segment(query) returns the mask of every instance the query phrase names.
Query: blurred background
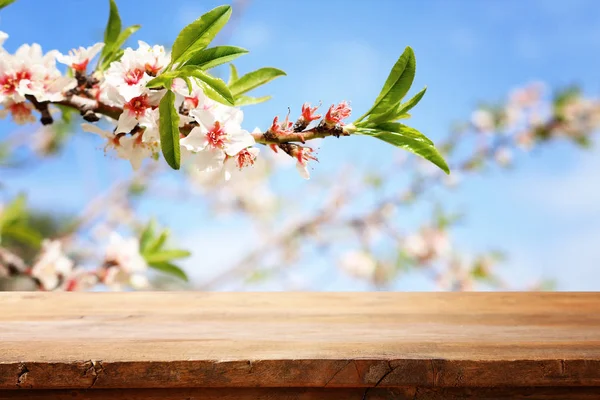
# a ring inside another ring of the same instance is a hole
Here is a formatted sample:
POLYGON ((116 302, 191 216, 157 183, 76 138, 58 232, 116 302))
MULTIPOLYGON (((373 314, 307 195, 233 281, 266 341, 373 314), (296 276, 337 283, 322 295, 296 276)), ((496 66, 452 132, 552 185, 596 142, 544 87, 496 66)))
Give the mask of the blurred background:
MULTIPOLYGON (((320 161, 311 165, 311 180, 302 180, 289 157, 261 148, 261 162, 227 182, 191 171, 171 171, 161 161, 134 173, 129 163, 103 151, 101 139, 80 130, 78 116, 47 129, 37 124, 17 126, 8 118, 0 121, 0 202, 6 210, 20 194, 27 196, 21 222, 40 234, 25 238, 5 232, 1 246, 34 264, 41 237, 62 239, 65 250, 82 266, 102 264, 103 246, 112 231, 137 238, 153 217, 160 228, 169 228, 171 244, 192 254, 177 263, 189 276, 189 283, 166 274, 152 274, 153 289, 230 290, 600 290, 600 236, 600 155, 594 134, 600 125, 600 3, 594 0, 464 1, 336 0, 316 1, 236 0, 230 24, 216 38, 217 43, 246 47, 250 53, 234 62, 241 74, 267 65, 283 69, 288 75, 260 89, 255 95, 274 95, 270 102, 243 108, 245 129, 267 129, 275 115, 297 117, 303 102, 322 103, 321 112, 331 104, 349 99, 356 117, 368 109, 404 47, 411 46, 417 57, 417 73, 410 96, 426 85, 429 89, 407 123, 430 137, 446 154, 453 172, 447 177, 404 151, 371 139, 358 137, 329 138, 314 144, 320 161)), ((54 48, 62 52, 101 41, 108 13, 107 0, 18 0, 0 13, 0 30, 10 34, 3 47, 12 53, 23 43, 40 43, 45 52, 54 48)), ((128 43, 135 48, 137 40, 169 46, 184 26, 222 2, 202 0, 117 1, 124 25, 143 25, 128 43)), ((228 67, 214 72, 226 80, 228 67)))

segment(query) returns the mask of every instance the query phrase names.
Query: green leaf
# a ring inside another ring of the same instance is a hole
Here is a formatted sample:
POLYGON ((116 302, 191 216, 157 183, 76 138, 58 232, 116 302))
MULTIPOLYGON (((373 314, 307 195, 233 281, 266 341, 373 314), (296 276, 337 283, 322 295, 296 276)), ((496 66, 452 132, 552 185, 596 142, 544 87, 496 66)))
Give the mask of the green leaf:
POLYGON ((173 79, 176 77, 176 73, 164 73, 156 77, 149 81, 146 85, 146 87, 151 88, 169 88, 173 79))
POLYGON ((73 115, 76 111, 71 108, 59 104, 55 104, 56 107, 60 109, 61 113, 61 118, 62 122, 67 123, 67 124, 73 121, 73 115))
POLYGON ((149 254, 150 253, 155 253, 162 249, 169 235, 169 230, 164 230, 156 239, 149 244, 147 249, 149 254))
POLYGON ((408 114, 408 111, 418 104, 426 92, 427 88, 425 87, 408 101, 402 104, 398 104, 396 108, 391 108, 386 112, 382 114, 373 114, 369 115, 368 120, 369 123, 379 123, 386 122, 395 121, 399 119, 409 118, 411 114, 408 114))
POLYGON ((101 55, 101 70, 105 69, 109 66, 111 62, 118 60, 122 54, 122 50, 120 49, 131 35, 140 29, 142 25, 132 25, 121 32, 116 39, 111 45, 106 44, 102 50, 101 55))
POLYGON ((193 86, 193 85, 189 77, 185 76, 182 77, 182 78, 185 82, 188 89, 188 94, 190 95, 192 94, 193 86))
POLYGON ((16 1, 17 0, 0 0, 0 9, 4 8, 16 1))
POLYGON ((424 135, 415 129, 407 126, 403 124, 396 122, 387 122, 378 124, 373 128, 368 128, 366 129, 360 128, 361 131, 368 131, 367 134, 374 135, 382 131, 398 132, 402 131, 402 134, 406 136, 411 137, 417 140, 421 140, 433 145, 432 141, 424 135))
POLYGON ((22 194, 18 196, 1 211, 0 216, 0 230, 4 230, 4 227, 8 226, 16 222, 21 219, 25 216, 26 204, 26 196, 22 194))
POLYGON ((230 86, 231 93, 236 97, 242 94, 252 90, 259 86, 263 85, 280 76, 286 76, 285 72, 279 69, 270 67, 265 67, 249 73, 234 81, 230 86))
POLYGON ((406 47, 405 51, 401 55, 392 69, 381 91, 370 110, 357 121, 364 119, 367 115, 374 114, 381 114, 385 113, 391 108, 395 108, 398 103, 402 100, 409 90, 413 82, 416 70, 416 61, 412 47, 406 47))
POLYGON ((43 239, 41 235, 38 232, 27 225, 28 214, 26 207, 26 197, 22 194, 18 196, 1 211, 0 216, 0 239, 6 238, 10 238, 21 243, 34 247, 38 247, 43 239))
POLYGON ((175 95, 172 91, 168 90, 162 99, 159 105, 159 116, 160 114, 159 128, 162 153, 166 161, 172 168, 176 170, 180 168, 180 147, 179 142, 180 138, 179 123, 179 115, 174 105, 175 95))
POLYGON ((149 263, 149 266, 166 274, 175 276, 181 279, 186 282, 190 281, 189 280, 185 272, 179 267, 171 263, 165 262, 159 262, 157 263, 149 263))
POLYGON ((102 69, 106 69, 113 61, 119 61, 123 55, 125 50, 121 49, 116 49, 114 53, 112 53, 108 56, 105 65, 104 63, 102 69))
POLYGON ((105 30, 104 37, 105 46, 110 47, 117 39, 121 31, 121 19, 118 10, 117 6, 114 0, 109 0, 110 9, 108 22, 105 30))
POLYGON ((149 264, 154 263, 167 262, 174 259, 186 258, 190 256, 190 252, 185 250, 164 250, 149 254, 145 254, 144 257, 149 264))
POLYGON ((200 51, 190 58, 186 65, 193 65, 205 70, 218 66, 231 61, 242 55, 247 54, 248 50, 239 47, 231 46, 218 46, 206 49, 200 51))
POLYGON ((256 270, 251 273, 246 277, 245 282, 246 283, 250 284, 254 284, 267 280, 273 273, 272 271, 266 270, 256 270))
POLYGON ((406 114, 409 111, 417 105, 423 97, 426 92, 427 88, 428 87, 424 87, 424 88, 411 98, 411 99, 404 103, 400 105, 398 112, 398 116, 406 114))
POLYGON ((367 121, 361 122, 356 123, 357 126, 374 126, 378 123, 394 121, 398 118, 394 118, 398 113, 398 107, 394 107, 396 108, 391 108, 382 114, 374 115, 373 114, 369 115, 367 121))
POLYGON ((185 67, 178 71, 180 76, 187 76, 196 78, 199 84, 203 89, 205 94, 210 98, 224 104, 233 106, 235 102, 234 98, 230 90, 224 81, 211 75, 195 66, 188 66, 190 67, 185 67))
POLYGON ((120 47, 124 45, 124 44, 131 35, 136 32, 141 28, 141 25, 136 24, 128 27, 121 32, 118 37, 115 43, 115 49, 119 49, 120 47))
POLYGON ((572 85, 567 87, 559 89, 554 95, 554 99, 553 100, 555 107, 560 108, 564 106, 576 98, 581 96, 581 88, 575 85, 572 85))
POLYGON ((226 5, 215 8, 202 16, 184 28, 180 32, 173 45, 172 52, 172 64, 178 63, 181 66, 188 62, 196 53, 205 48, 228 21, 231 14, 231 7, 226 5))
POLYGON ((579 146, 585 149, 589 149, 593 146, 593 142, 590 138, 586 136, 580 135, 581 136, 577 136, 573 137, 574 142, 579 146))
POLYGON ((140 236, 140 252, 145 253, 155 235, 156 223, 153 218, 147 225, 142 232, 140 236))
POLYGON ((43 239, 40 233, 31 228, 27 226, 21 225, 15 225, 11 226, 4 226, 1 233, 3 237, 9 237, 19 242, 36 248, 40 246, 43 239))
POLYGON ((235 68, 234 64, 229 64, 230 68, 230 77, 228 82, 228 86, 230 86, 236 81, 239 79, 238 73, 236 67, 235 68))
POLYGON ((206 95, 210 98, 221 103, 232 106, 234 105, 234 98, 224 81, 209 74, 201 69, 197 66, 186 66, 174 71, 164 73, 148 82, 147 87, 154 88, 163 87, 167 88, 170 87, 170 82, 176 78, 181 78, 188 82, 190 77, 196 78, 196 80, 203 90, 206 95))
POLYGON ((272 96, 254 97, 247 96, 243 95, 241 95, 235 99, 235 105, 238 106, 243 106, 257 104, 268 101, 272 98, 272 96))
POLYGON ((211 99, 220 103, 230 106, 234 106, 234 101, 233 96, 227 98, 222 95, 211 86, 203 81, 199 80, 198 83, 202 88, 205 95, 206 95, 211 99))
POLYGON ((378 125, 375 129, 369 129, 359 128, 357 132, 362 134, 366 134, 377 138, 393 145, 411 152, 420 156, 430 161, 448 174, 450 173, 449 168, 444 159, 435 147, 432 141, 415 129, 399 123, 393 123, 389 122, 378 125))

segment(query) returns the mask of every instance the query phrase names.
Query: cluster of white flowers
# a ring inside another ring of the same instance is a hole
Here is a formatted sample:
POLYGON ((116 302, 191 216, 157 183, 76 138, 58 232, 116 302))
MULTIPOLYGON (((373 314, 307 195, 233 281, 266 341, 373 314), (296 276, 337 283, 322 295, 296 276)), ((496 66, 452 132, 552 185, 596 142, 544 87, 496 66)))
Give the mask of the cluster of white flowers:
POLYGON ((48 101, 57 102, 64 99, 64 93, 76 86, 76 79, 62 75, 56 66, 56 58, 60 53, 54 50, 44 54, 39 44, 21 45, 13 55, 6 52, 2 46, 8 35, 0 31, 0 104, 3 108, 0 112, 0 117, 4 118, 8 115, 12 115, 13 120, 20 125, 37 120, 33 115, 34 105, 26 100, 26 96, 33 96, 38 103, 48 101))
POLYGON ((548 115, 548 105, 543 102, 543 94, 545 90, 545 86, 539 82, 534 82, 524 87, 515 89, 510 94, 508 101, 501 109, 481 108, 474 111, 471 116, 471 124, 477 131, 488 134, 498 132, 514 132, 527 126, 540 124, 548 115))
POLYGON ((562 110, 562 115, 564 119, 565 125, 564 129, 566 133, 576 136, 586 132, 593 131, 600 127, 600 100, 596 99, 588 99, 577 96, 570 99, 564 106, 562 110))
POLYGON ((101 277, 104 284, 113 289, 120 290, 124 287, 132 287, 136 289, 148 288, 149 284, 146 274, 148 267, 146 262, 140 253, 140 248, 138 239, 133 237, 129 238, 124 238, 117 233, 113 232, 110 236, 105 255, 105 268, 101 277))
POLYGON ((451 250, 451 243, 447 231, 442 229, 431 227, 424 227, 418 232, 410 235, 406 237, 403 244, 403 248, 407 255, 421 264, 423 264, 436 259, 447 256, 451 250))
MULTIPOLYGON (((160 150, 159 117, 158 105, 166 90, 148 89, 146 84, 164 70, 170 62, 170 56, 162 46, 150 46, 140 40, 138 49, 127 48, 119 61, 113 62, 103 76, 99 76, 100 82, 98 97, 103 104, 123 109, 114 132, 104 130, 95 125, 89 124, 82 124, 84 130, 98 134, 107 140, 106 148, 114 148, 119 157, 130 161, 133 168, 138 169, 144 160, 155 155, 160 150)), ((241 127, 243 112, 237 108, 224 105, 209 99, 195 81, 191 81, 192 89, 181 79, 174 79, 171 89, 176 95, 175 108, 180 111, 180 126, 193 126, 189 135, 180 141, 182 159, 195 165, 199 171, 213 171, 223 168, 225 178, 229 179, 233 168, 239 169, 253 164, 258 154, 258 149, 251 147, 255 142, 252 135, 241 127)))
MULTIPOLYGON (((98 104, 123 111, 116 121, 106 117, 115 129, 105 130, 95 124, 85 123, 81 127, 86 131, 98 134, 107 141, 105 149, 114 149, 118 157, 129 161, 134 169, 138 169, 145 159, 156 156, 160 148, 159 119, 159 104, 166 91, 148 88, 147 83, 166 69, 172 59, 162 46, 151 46, 139 40, 137 49, 127 48, 120 59, 111 63, 106 71, 97 71, 92 74, 93 87, 84 84, 85 94, 78 96, 71 91, 69 98, 77 97, 79 102, 93 110, 98 104)), ((243 112, 238 108, 223 105, 208 98, 198 84, 192 79, 190 89, 182 79, 174 79, 171 89, 176 95, 175 107, 180 113, 180 127, 187 126, 190 133, 180 142, 182 159, 194 165, 201 171, 223 170, 225 179, 230 179, 232 171, 254 164, 258 154, 252 134, 242 128, 243 112)), ((44 55, 39 45, 23 45, 13 54, 7 53, 2 46, 7 34, 0 32, 0 103, 3 107, 0 116, 12 115, 13 120, 19 123, 35 122, 35 102, 59 102, 66 99, 70 90, 78 87, 77 77, 86 77, 89 62, 103 49, 104 43, 97 43, 87 48, 72 49, 67 56, 53 49, 44 55), (68 66, 76 77, 63 75, 56 66, 57 61, 68 66), (27 95, 34 97, 28 101, 27 95)))
MULTIPOLYGON (((104 104, 123 109, 113 132, 103 130, 93 124, 82 124, 83 129, 98 134, 107 140, 107 147, 114 148, 119 157, 130 161, 133 168, 138 169, 144 160, 155 155, 160 150, 159 117, 159 104, 166 91, 146 88, 147 83, 162 72, 170 64, 170 56, 162 46, 156 45, 152 47, 140 40, 138 49, 127 48, 119 61, 112 62, 110 66, 100 79, 98 98, 104 104)), ((188 88, 187 84, 181 79, 174 79, 171 89, 176 95, 175 108, 180 111, 180 128, 186 125, 194 127, 188 135, 180 141, 182 159, 195 165, 199 171, 213 171, 223 168, 225 178, 229 179, 233 168, 241 168, 253 164, 259 151, 251 146, 255 144, 252 134, 241 128, 244 113, 237 108, 224 105, 209 99, 198 84, 191 80, 192 88, 188 88)))
POLYGON ((96 275, 92 272, 76 266, 74 262, 68 256, 64 254, 61 242, 56 240, 44 240, 41 251, 31 269, 30 274, 33 278, 37 280, 41 290, 65 290, 69 291, 80 290, 85 290, 94 286, 98 281, 96 275))
POLYGON ((147 277, 148 265, 140 253, 139 242, 137 238, 124 238, 113 232, 110 236, 105 252, 103 264, 94 270, 77 266, 73 260, 64 253, 61 242, 57 240, 44 240, 39 254, 28 274, 37 281, 40 289, 48 291, 53 290, 65 291, 88 290, 100 282, 113 290, 121 290, 125 287, 131 287, 137 289, 149 288, 149 282, 147 277))
MULTIPOLYGON (((513 135, 517 146, 524 150, 530 150, 538 139, 542 140, 554 137, 565 137, 585 141, 588 136, 600 127, 600 100, 585 97, 575 89, 569 89, 564 92, 559 92, 555 98, 551 99, 546 95, 548 91, 545 85, 539 82, 535 82, 523 87, 515 89, 511 92, 507 102, 500 109, 482 108, 473 112, 471 116, 471 125, 476 131, 487 134, 498 133, 513 135)), ((508 153, 504 150, 496 155, 497 161, 505 166, 511 162, 510 156, 506 157, 508 153)))
POLYGON ((293 164, 293 159, 286 155, 272 153, 257 160, 252 169, 246 171, 234 170, 230 182, 223 181, 222 171, 200 172, 195 168, 190 168, 189 175, 190 182, 194 191, 210 200, 215 211, 221 213, 230 213, 240 209, 260 220, 269 220, 275 217, 276 213, 272 212, 277 208, 277 197, 273 191, 270 180, 270 173, 276 160, 284 159, 293 164))
POLYGON ((253 136, 247 131, 241 128, 243 113, 240 109, 223 105, 207 98, 199 88, 194 88, 193 97, 189 97, 187 88, 181 80, 175 80, 174 89, 184 100, 188 104, 197 106, 189 110, 189 117, 197 123, 188 136, 181 140, 183 158, 189 158, 200 171, 214 171, 223 168, 226 180, 230 179, 232 171, 236 168, 240 169, 246 166, 254 164, 259 150, 253 146, 255 142, 253 136))
POLYGON ((341 256, 339 262, 339 266, 343 272, 351 276, 361 279, 372 280, 377 270, 377 262, 372 255, 364 251, 349 251, 341 256))

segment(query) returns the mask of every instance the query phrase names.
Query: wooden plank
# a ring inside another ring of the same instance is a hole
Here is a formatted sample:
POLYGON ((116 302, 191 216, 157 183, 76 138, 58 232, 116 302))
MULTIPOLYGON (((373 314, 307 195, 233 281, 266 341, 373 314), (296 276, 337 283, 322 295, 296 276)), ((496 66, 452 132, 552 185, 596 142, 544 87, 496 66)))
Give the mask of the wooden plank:
POLYGON ((597 400, 600 396, 600 387, 590 387, 570 388, 566 387, 508 388, 425 388, 405 387, 403 388, 391 388, 359 389, 355 388, 341 389, 306 388, 225 388, 219 389, 209 388, 157 389, 102 389, 80 390, 0 390, 0 400, 42 400, 46 399, 59 400, 220 400, 457 400, 461 399, 492 400, 504 399, 509 400, 531 399, 546 400, 597 400))
POLYGON ((448 388, 600 386, 600 293, 342 293, 147 293, 0 293, 0 389, 35 389, 243 387, 351 388, 392 387, 448 388))

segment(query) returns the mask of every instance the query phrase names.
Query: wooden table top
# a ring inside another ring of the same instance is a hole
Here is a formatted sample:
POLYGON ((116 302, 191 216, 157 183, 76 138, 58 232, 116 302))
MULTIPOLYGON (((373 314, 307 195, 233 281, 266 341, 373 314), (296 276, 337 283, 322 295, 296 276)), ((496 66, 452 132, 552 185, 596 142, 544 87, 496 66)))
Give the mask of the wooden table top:
POLYGON ((138 292, 134 293, 0 293, 0 389, 35 388, 47 389, 70 388, 304 387, 309 388, 392 387, 407 386, 436 387, 548 386, 600 386, 600 294, 589 293, 213 293, 138 292))

